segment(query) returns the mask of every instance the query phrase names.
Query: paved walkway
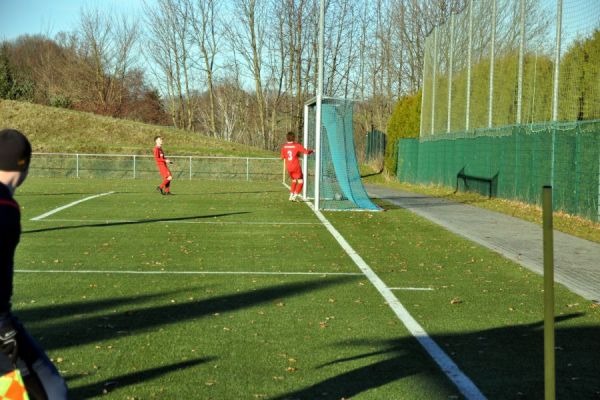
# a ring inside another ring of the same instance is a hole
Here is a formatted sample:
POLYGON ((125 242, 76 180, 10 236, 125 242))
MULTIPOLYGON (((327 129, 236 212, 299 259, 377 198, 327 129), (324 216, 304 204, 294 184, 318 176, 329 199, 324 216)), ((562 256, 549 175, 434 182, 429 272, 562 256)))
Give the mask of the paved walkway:
MULTIPOLYGON (((495 251, 529 269, 539 274, 543 274, 543 234, 541 226, 520 219, 477 207, 453 202, 443 199, 371 185, 365 185, 370 196, 383 199, 415 213, 463 237, 495 251)), ((600 301, 600 244, 562 233, 554 230, 555 280, 588 300, 600 301)))

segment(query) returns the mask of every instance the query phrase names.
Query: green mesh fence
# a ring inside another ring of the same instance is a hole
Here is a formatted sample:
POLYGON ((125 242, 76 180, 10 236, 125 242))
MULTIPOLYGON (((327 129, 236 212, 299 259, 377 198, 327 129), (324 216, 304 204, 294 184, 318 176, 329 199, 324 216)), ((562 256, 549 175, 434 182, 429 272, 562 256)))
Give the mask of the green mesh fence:
MULTIPOLYGON (((30 169, 30 175, 40 177, 106 178, 115 179, 155 179, 159 177, 156 165, 153 156, 128 155, 85 154, 33 153, 30 169)), ((280 158, 223 157, 171 156, 172 163, 169 168, 175 180, 183 179, 190 180, 196 179, 219 180, 274 181, 283 181, 283 175, 280 158)))
POLYGON ((553 185, 554 208, 595 221, 600 221, 599 199, 600 195, 600 120, 568 123, 555 123, 521 126, 510 126, 477 131, 473 133, 461 133, 438 135, 424 139, 401 139, 398 144, 398 164, 397 175, 399 180, 411 183, 440 185, 465 190, 465 184, 472 190, 487 195, 491 188, 494 196, 517 200, 532 204, 541 204, 541 192, 544 185, 553 185), (490 183, 477 178, 491 179, 490 183), (458 178, 462 173, 466 178, 458 178))

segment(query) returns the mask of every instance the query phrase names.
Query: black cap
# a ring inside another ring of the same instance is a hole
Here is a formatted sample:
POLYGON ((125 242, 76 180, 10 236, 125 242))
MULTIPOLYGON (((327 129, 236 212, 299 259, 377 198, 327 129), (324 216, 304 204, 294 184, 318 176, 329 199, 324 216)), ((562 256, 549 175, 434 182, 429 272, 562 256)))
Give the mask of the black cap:
POLYGON ((9 129, 0 130, 0 170, 9 171, 25 171, 29 165, 31 157, 31 146, 26 136, 17 130, 9 129))

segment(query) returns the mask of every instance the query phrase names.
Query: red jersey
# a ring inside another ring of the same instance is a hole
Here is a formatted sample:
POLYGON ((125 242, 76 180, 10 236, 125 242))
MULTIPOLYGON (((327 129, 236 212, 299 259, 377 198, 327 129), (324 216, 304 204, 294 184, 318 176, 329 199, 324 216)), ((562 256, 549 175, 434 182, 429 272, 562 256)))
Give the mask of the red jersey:
POLYGON ((302 171, 299 160, 299 154, 311 154, 314 150, 305 149, 301 144, 293 142, 288 142, 281 148, 281 158, 286 160, 285 161, 288 172, 302 171))
POLYGON ((164 153, 161 147, 155 146, 153 152, 156 163, 158 167, 165 166, 166 166, 166 161, 164 153))

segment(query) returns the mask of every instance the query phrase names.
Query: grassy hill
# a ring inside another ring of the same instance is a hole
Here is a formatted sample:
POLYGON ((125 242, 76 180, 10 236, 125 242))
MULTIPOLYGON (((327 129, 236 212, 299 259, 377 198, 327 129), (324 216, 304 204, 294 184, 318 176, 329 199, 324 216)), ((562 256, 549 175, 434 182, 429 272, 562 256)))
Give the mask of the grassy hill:
POLYGON ((165 138, 165 150, 170 155, 202 155, 245 156, 272 156, 276 154, 261 149, 208 137, 203 135, 172 128, 146 124, 138 122, 101 116, 95 114, 62 109, 23 102, 0 100, 0 129, 9 128, 18 129, 27 135, 32 144, 34 152, 62 152, 136 154, 151 154, 154 145, 153 138, 159 134, 165 138))

